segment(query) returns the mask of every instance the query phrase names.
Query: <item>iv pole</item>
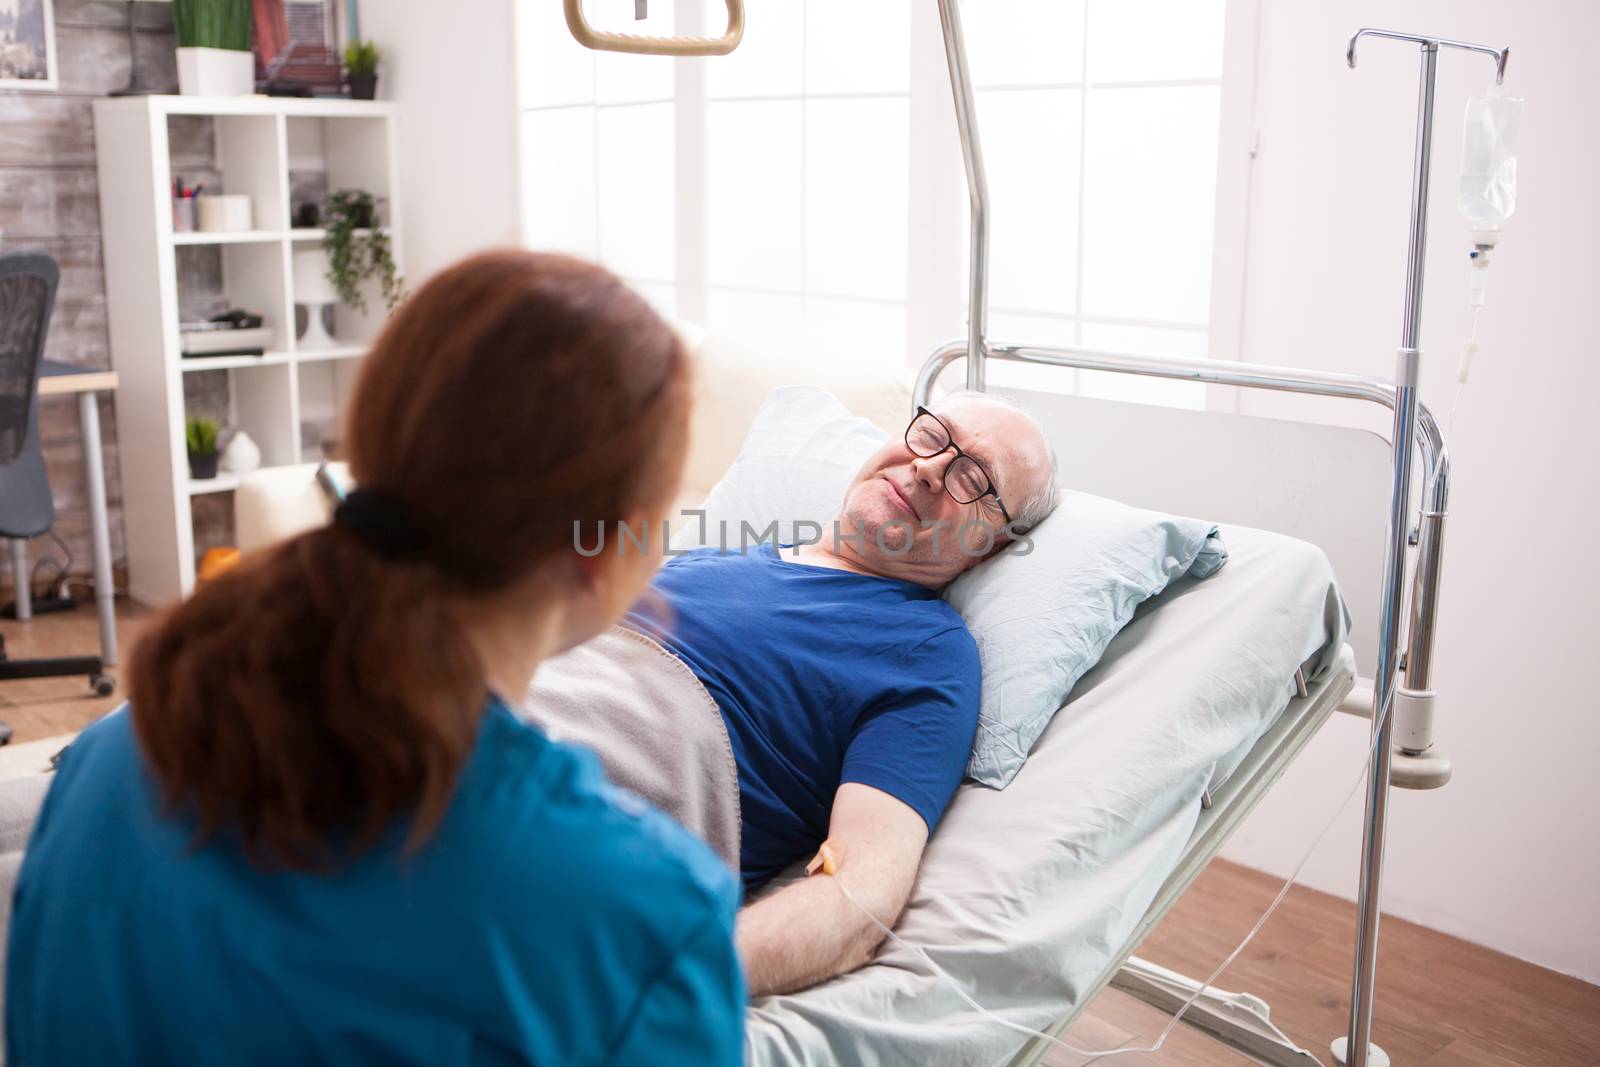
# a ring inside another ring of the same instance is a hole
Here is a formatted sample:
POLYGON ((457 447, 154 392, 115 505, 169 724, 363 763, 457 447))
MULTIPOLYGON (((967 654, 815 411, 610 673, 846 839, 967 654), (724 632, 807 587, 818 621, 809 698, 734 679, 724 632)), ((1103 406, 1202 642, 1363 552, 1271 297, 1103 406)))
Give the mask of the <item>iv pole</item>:
POLYGON ((1363 27, 1350 38, 1346 56, 1349 67, 1355 67, 1358 39, 1368 36, 1414 42, 1421 47, 1421 67, 1401 345, 1397 355, 1392 441, 1394 466, 1388 519, 1384 581, 1380 601, 1380 636, 1373 699, 1374 728, 1379 731, 1368 778, 1358 911, 1358 929, 1348 1034, 1331 1043, 1336 1062, 1347 1067, 1389 1067, 1389 1056, 1370 1042, 1375 986, 1382 872, 1392 760, 1392 715, 1379 718, 1396 683, 1395 663, 1403 598, 1413 449, 1417 423, 1417 390, 1420 360, 1420 323, 1437 59, 1441 46, 1486 54, 1496 61, 1496 84, 1502 83, 1509 50, 1433 37, 1363 27))

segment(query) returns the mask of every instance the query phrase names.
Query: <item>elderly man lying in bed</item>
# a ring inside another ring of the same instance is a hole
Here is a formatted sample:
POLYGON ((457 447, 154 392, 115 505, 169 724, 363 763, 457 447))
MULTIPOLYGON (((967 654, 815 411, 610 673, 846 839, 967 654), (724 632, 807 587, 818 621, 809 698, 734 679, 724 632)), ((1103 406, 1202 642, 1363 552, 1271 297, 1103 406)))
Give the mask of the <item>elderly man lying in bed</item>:
MULTIPOLYGON (((626 617, 625 624, 653 636, 689 666, 721 710, 737 766, 741 867, 746 889, 754 889, 827 842, 854 894, 888 925, 898 917, 913 887, 923 849, 963 775, 979 715, 979 652, 959 615, 938 595, 942 587, 1048 514, 1058 500, 1053 456, 1037 425, 1021 411, 987 397, 961 395, 913 419, 903 439, 892 440, 868 459, 849 487, 836 519, 840 536, 796 548, 761 544, 744 553, 705 549, 673 558, 659 571, 650 597, 626 617)), ((752 995, 800 989, 867 962, 882 934, 821 878, 795 881, 743 910, 736 935, 752 995)))

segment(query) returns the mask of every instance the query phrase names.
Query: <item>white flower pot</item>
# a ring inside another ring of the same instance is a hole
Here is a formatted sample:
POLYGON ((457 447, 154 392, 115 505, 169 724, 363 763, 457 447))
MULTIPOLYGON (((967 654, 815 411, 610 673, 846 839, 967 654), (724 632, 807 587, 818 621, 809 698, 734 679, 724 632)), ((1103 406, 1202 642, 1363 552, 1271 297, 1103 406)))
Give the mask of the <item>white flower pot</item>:
POLYGON ((176 49, 180 93, 184 95, 211 96, 235 96, 252 94, 255 89, 253 52, 201 47, 181 47, 176 49))

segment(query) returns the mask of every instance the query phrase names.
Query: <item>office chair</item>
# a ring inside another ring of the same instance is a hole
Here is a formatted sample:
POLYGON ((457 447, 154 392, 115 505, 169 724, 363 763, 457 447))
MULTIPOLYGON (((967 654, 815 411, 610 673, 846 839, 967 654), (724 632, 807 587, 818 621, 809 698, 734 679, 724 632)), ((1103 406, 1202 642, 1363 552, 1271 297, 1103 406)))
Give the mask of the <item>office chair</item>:
MULTIPOLYGON (((39 440, 35 399, 37 382, 59 277, 58 266, 50 256, 34 252, 0 253, 0 538, 25 540, 50 530, 54 520, 53 503, 39 440)), ((16 660, 7 658, 0 634, 0 680, 85 675, 96 692, 107 696, 114 686, 97 655, 16 660)), ((20 606, 30 579, 22 553, 13 552, 14 581, 20 606)), ((10 740, 11 728, 0 722, 0 745, 10 740)))

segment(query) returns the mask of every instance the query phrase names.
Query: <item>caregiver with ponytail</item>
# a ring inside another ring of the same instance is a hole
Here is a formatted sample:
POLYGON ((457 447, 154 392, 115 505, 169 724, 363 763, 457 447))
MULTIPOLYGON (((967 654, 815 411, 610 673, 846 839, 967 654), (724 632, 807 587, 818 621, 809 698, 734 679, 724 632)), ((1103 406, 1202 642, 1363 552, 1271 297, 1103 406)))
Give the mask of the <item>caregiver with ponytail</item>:
POLYGON ((10 1064, 104 1063, 737 1064, 742 1056, 744 988, 731 938, 738 894, 733 874, 675 823, 607 784, 595 759, 514 716, 539 662, 604 630, 639 596, 659 559, 637 551, 584 558, 574 550, 574 523, 661 522, 675 496, 686 447, 690 390, 686 354, 671 328, 610 273, 566 257, 507 251, 477 255, 438 275, 400 306, 367 358, 347 416, 347 453, 357 488, 330 523, 248 559, 149 625, 130 664, 130 704, 87 729, 64 754, 20 871, 9 946, 5 1030, 10 1064))

